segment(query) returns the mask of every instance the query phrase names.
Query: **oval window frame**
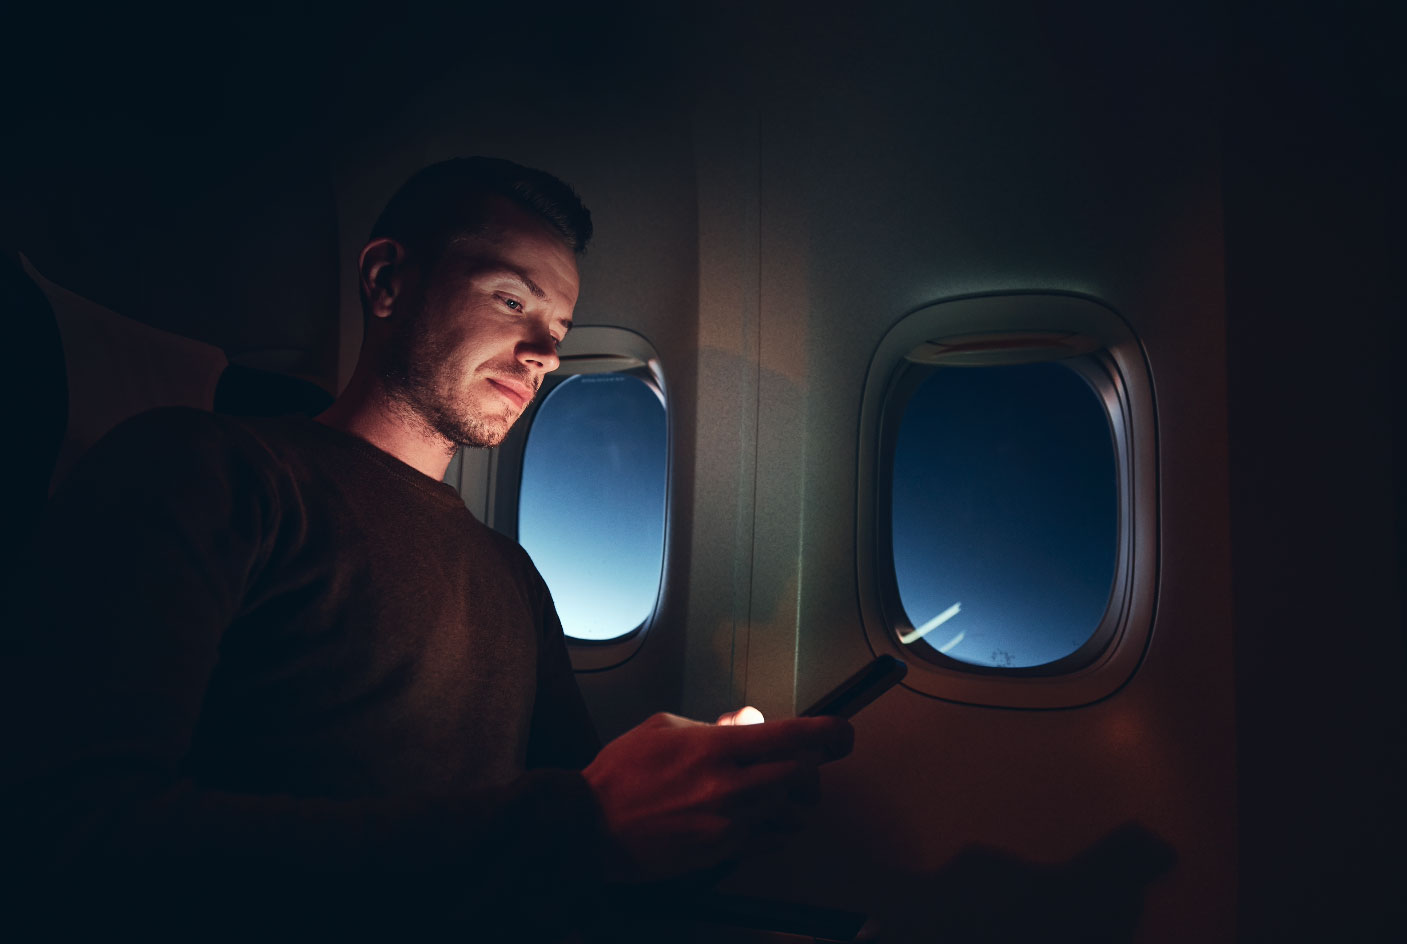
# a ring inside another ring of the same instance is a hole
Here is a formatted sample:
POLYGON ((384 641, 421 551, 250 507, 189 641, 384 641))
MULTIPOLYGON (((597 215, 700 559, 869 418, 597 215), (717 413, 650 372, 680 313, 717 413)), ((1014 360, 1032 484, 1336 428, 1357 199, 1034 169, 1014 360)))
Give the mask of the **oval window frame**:
POLYGON ((1067 708, 1093 703, 1119 690, 1139 668, 1151 636, 1158 573, 1157 442, 1153 390, 1145 352, 1129 324, 1111 308, 1084 296, 1032 292, 968 297, 928 305, 905 316, 887 332, 871 361, 862 399, 857 509, 857 580, 864 630, 871 650, 907 660, 911 669, 903 684, 916 692, 954 702, 1008 708, 1067 708), (1059 359, 1084 376, 1104 406, 1113 439, 1118 495, 1118 549, 1108 606, 1087 643, 1058 661, 1039 666, 1016 668, 977 666, 902 644, 897 637, 911 628, 899 599, 890 528, 893 448, 908 397, 934 366, 1024 363, 1059 359))

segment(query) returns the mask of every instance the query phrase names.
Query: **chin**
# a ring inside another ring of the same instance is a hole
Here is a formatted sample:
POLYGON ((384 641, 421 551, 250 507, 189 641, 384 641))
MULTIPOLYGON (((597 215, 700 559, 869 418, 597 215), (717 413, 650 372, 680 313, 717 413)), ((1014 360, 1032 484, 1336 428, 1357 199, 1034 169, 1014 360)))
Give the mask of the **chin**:
POLYGON ((506 438, 518 418, 516 415, 487 418, 480 416, 466 416, 459 422, 456 434, 448 438, 463 445, 490 448, 500 445, 506 438))

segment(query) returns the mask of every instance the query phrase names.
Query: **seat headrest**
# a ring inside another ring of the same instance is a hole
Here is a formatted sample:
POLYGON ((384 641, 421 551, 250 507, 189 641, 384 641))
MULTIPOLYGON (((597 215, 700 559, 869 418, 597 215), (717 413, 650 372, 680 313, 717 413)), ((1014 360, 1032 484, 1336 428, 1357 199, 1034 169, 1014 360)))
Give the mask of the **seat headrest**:
POLYGON ((63 441, 69 406, 64 348, 54 313, 46 297, 25 271, 18 252, 0 252, 0 305, 13 342, 10 363, 0 372, 4 401, 8 404, 6 438, 10 448, 7 466, 11 483, 3 517, 6 553, 15 557, 4 562, 5 573, 13 572, 12 565, 22 558, 42 512, 54 465, 63 441))

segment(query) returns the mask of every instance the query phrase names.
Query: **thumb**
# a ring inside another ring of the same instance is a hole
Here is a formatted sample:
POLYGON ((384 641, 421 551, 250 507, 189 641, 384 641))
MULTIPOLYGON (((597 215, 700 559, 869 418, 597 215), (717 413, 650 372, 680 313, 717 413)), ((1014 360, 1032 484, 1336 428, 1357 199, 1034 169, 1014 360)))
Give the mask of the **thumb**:
POLYGON ((722 726, 735 726, 759 724, 764 723, 765 719, 759 710, 751 706, 746 706, 736 710, 720 715, 715 724, 722 726))

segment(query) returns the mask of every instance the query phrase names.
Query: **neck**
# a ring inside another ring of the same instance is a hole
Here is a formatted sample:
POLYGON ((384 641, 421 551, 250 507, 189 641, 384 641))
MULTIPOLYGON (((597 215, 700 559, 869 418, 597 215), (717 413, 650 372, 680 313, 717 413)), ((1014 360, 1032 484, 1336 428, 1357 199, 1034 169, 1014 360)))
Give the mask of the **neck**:
POLYGON ((361 438, 437 481, 442 480, 455 448, 453 444, 435 432, 422 420, 392 398, 376 376, 359 363, 350 382, 331 407, 317 417, 317 421, 361 438))

